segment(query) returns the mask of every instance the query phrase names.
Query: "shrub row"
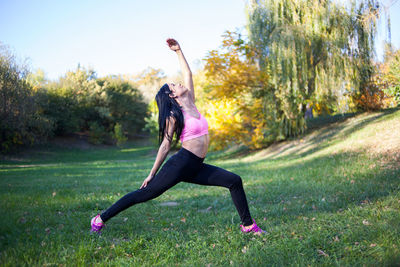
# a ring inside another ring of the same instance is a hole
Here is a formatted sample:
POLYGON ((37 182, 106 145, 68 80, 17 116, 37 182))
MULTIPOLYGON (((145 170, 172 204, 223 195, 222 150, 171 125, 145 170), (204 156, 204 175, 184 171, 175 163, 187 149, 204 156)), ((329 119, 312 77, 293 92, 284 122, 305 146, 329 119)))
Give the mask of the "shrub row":
POLYGON ((0 149, 2 153, 8 153, 14 151, 19 147, 44 142, 50 137, 66 135, 78 132, 85 132, 89 137, 89 141, 96 144, 104 143, 121 144, 127 140, 127 136, 132 136, 141 132, 145 125, 145 121, 148 111, 142 95, 130 82, 114 76, 97 78, 94 71, 78 67, 75 71, 67 72, 65 76, 53 82, 46 81, 41 75, 29 73, 24 65, 17 62, 15 58, 6 47, 0 45, 0 131, 1 145, 0 149))

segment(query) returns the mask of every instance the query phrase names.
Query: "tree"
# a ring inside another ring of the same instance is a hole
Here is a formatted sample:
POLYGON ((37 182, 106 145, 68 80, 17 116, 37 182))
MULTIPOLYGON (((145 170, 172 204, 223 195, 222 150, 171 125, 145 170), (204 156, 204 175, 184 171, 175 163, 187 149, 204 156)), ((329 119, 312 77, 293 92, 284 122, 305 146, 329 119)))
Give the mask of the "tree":
POLYGON ((44 115, 54 121, 55 125, 55 135, 67 135, 75 132, 88 130, 89 126, 89 122, 98 119, 98 115, 94 107, 94 99, 96 92, 101 89, 96 82, 96 74, 94 70, 82 68, 79 64, 75 71, 69 71, 62 77, 58 80, 53 82, 49 82, 42 84, 39 90, 41 98, 40 103, 41 110, 44 115))
POLYGON ((115 137, 121 141, 126 134, 134 135, 140 132, 144 126, 144 119, 147 114, 147 107, 142 95, 136 88, 134 88, 131 81, 126 81, 119 76, 112 76, 97 78, 95 71, 78 66, 75 71, 69 71, 62 77, 58 81, 45 83, 39 91, 41 96, 41 109, 43 114, 55 122, 55 135, 66 135, 77 132, 85 132, 89 134, 89 141, 96 143, 112 143, 115 137))
POLYGON ((261 94, 264 104, 268 109, 265 114, 270 114, 267 120, 271 126, 267 134, 278 139, 296 135, 302 133, 306 126, 304 119, 305 105, 310 102, 327 105, 327 110, 333 110, 337 94, 342 88, 347 88, 352 94, 356 95, 365 91, 371 79, 373 71, 372 62, 373 49, 379 5, 377 1, 370 0, 362 1, 352 1, 350 6, 345 6, 336 1, 324 0, 283 0, 279 1, 273 0, 252 1, 248 5, 248 28, 250 44, 257 51, 256 58, 261 69, 271 77, 271 81, 261 94))
POLYGON ((53 122, 40 114, 37 101, 37 95, 30 84, 25 80, 29 72, 26 66, 18 63, 16 58, 8 49, 8 48, 0 43, 0 141, 1 145, 0 152, 10 152, 22 145, 30 145, 45 140, 52 132, 53 122))
POLYGON ((138 74, 126 77, 123 78, 128 81, 132 81, 134 86, 142 93, 145 102, 148 103, 153 100, 156 94, 159 89, 166 81, 166 77, 164 73, 161 69, 156 69, 149 67, 138 74))
POLYGON ((225 147, 233 142, 245 144, 254 147, 259 147, 264 141, 264 137, 262 133, 265 123, 265 118, 263 115, 263 107, 258 99, 258 95, 260 88, 264 88, 268 81, 268 76, 260 70, 253 60, 254 56, 254 52, 242 38, 240 34, 227 31, 223 36, 221 51, 214 50, 210 51, 205 59, 206 64, 204 68, 206 81, 201 84, 208 101, 203 105, 210 123, 210 131, 213 136, 213 144, 214 148, 219 149, 225 147))
POLYGON ((103 124, 107 130, 112 131, 117 123, 121 125, 122 131, 127 132, 133 135, 139 133, 145 125, 145 118, 147 114, 147 106, 140 91, 132 86, 129 82, 116 78, 109 77, 107 78, 99 79, 97 84, 101 84, 101 89, 97 92, 96 101, 97 111, 102 114, 104 120, 103 124))
POLYGON ((395 106, 400 104, 400 49, 396 49, 388 44, 385 50, 384 62, 380 65, 381 85, 384 89, 385 93, 390 97, 393 98, 392 101, 395 106))

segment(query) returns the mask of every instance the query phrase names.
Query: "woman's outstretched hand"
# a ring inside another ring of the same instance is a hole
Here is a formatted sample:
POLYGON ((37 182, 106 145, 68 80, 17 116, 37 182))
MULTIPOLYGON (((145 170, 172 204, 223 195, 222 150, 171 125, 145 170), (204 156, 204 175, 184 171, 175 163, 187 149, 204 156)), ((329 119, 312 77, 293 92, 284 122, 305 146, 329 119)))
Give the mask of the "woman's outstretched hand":
POLYGON ((176 51, 180 50, 180 46, 178 42, 175 39, 169 38, 167 39, 167 43, 170 49, 174 51, 176 51))
POLYGON ((150 180, 154 177, 150 175, 144 180, 144 181, 141 186, 140 189, 141 189, 147 186, 148 182, 150 182, 150 180))

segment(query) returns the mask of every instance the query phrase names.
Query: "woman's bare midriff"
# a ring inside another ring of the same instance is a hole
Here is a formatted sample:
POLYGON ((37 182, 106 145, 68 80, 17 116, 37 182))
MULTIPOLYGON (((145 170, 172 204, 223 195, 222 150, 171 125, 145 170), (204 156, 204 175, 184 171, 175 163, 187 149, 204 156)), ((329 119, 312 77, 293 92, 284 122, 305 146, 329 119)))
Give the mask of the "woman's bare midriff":
POLYGON ((201 158, 205 158, 208 150, 209 142, 209 136, 208 134, 202 136, 185 141, 182 143, 182 147, 188 150, 193 153, 197 156, 201 158))

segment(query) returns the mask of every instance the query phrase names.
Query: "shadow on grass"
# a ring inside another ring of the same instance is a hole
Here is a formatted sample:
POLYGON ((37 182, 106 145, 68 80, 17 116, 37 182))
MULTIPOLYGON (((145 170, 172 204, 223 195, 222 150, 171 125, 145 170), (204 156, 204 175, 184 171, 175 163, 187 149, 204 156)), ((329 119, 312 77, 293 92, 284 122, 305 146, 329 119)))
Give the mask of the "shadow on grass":
MULTIPOLYGON (((342 122, 345 121, 350 118, 356 117, 356 116, 364 114, 366 112, 359 112, 355 113, 351 113, 339 114, 331 116, 322 116, 306 120, 307 126, 307 133, 311 131, 328 125, 334 123, 342 122)), ((390 108, 379 111, 378 113, 384 113, 384 115, 392 114, 393 113, 400 110, 400 106, 395 108, 390 108)))
MULTIPOLYGON (((89 222, 92 215, 106 209, 135 186, 128 183, 140 183, 144 177, 135 172, 135 167, 123 166, 92 166, 88 163, 87 166, 73 166, 48 168, 40 167, 32 174, 27 168, 25 172, 14 173, 13 181, 26 179, 30 187, 3 189, 4 179, 1 180, 2 186, 1 203, 8 204, 12 199, 21 201, 10 206, 5 204, 2 211, 5 219, 1 224, 2 235, 1 243, 3 248, 18 250, 21 243, 28 244, 42 251, 43 242, 57 244, 61 250, 66 246, 74 247, 83 238, 89 250, 93 246, 109 246, 117 240, 126 240, 134 243, 135 237, 149 239, 145 242, 164 242, 173 246, 178 242, 189 243, 194 237, 202 241, 220 239, 230 236, 238 247, 239 254, 247 239, 239 233, 239 218, 227 189, 202 186, 186 183, 181 183, 169 190, 160 197, 148 202, 134 206, 116 216, 108 222, 103 236, 98 240, 89 235, 89 222), (21 224, 20 216, 31 218, 40 218, 39 222, 21 224), (175 201, 180 204, 175 207, 163 207, 159 205, 166 201, 175 201), (76 186, 73 181, 81 178, 82 172, 89 177, 76 186), (128 175, 129 171, 134 174, 129 178, 120 176, 128 175), (50 195, 55 187, 58 195, 50 195), (181 222, 182 217, 186 218, 187 222, 181 222), (108 172, 99 174, 100 169, 108 172), (197 236, 193 235, 194 230, 198 231, 197 236), (23 215, 25 211, 29 211, 28 215, 23 215)), ((398 196, 400 185, 400 170, 362 168, 357 154, 339 153, 334 156, 322 156, 310 158, 299 165, 279 166, 270 165, 258 170, 260 161, 254 161, 244 164, 223 164, 225 168, 238 173, 243 178, 246 193, 252 215, 261 226, 277 231, 280 236, 289 228, 296 229, 303 217, 317 218, 315 224, 326 226, 320 221, 347 216, 350 221, 352 215, 341 213, 359 207, 367 207, 390 196, 398 196), (342 169, 349 173, 345 177, 342 169), (267 217, 266 223, 261 219, 267 217)), ((275 246, 285 246, 286 239, 281 239, 273 235, 266 241, 275 246)), ((318 242, 325 242, 324 238, 311 231, 305 232, 318 242)), ((346 227, 338 222, 328 230, 337 232, 346 227)), ((151 159, 139 161, 139 166, 144 169, 152 163, 151 159)), ((313 259, 312 254, 306 254, 307 259, 313 259)), ((303 244, 301 249, 305 250, 308 246, 303 244)), ((390 235, 394 234, 397 230, 391 230, 390 235)), ((190 256, 191 251, 183 250, 190 256)), ((137 153, 129 151, 117 153, 137 153)), ((203 247, 195 248, 204 251, 203 247)), ((105 154, 112 158, 112 154, 105 154)))
MULTIPOLYGON (((314 147, 306 152, 302 153, 297 153, 297 150, 293 150, 292 154, 298 154, 299 157, 304 157, 308 155, 319 151, 324 149, 330 145, 330 142, 323 142, 329 140, 334 140, 338 135, 345 137, 349 136, 355 132, 363 130, 367 125, 373 122, 378 121, 384 117, 394 113, 395 112, 400 110, 400 108, 394 108, 388 109, 378 112, 374 113, 367 113, 369 117, 365 119, 361 119, 358 121, 350 125, 346 125, 346 121, 350 118, 354 118, 357 114, 351 114, 351 116, 345 116, 343 120, 338 120, 343 123, 336 123, 336 122, 328 127, 322 129, 318 135, 314 137, 310 140, 309 146, 314 147)), ((318 128, 317 126, 313 129, 318 128)), ((307 132, 310 133, 310 131, 307 132)))
POLYGON ((303 136, 304 139, 296 140, 289 140, 282 142, 273 144, 269 147, 263 150, 259 151, 261 157, 270 160, 278 159, 281 160, 287 160, 306 157, 307 156, 322 150, 330 146, 339 138, 345 138, 356 132, 361 131, 370 124, 381 120, 390 115, 400 110, 399 108, 390 109, 376 113, 365 113, 369 116, 366 118, 361 118, 357 121, 346 124, 346 121, 354 116, 347 116, 342 122, 331 124, 328 126, 322 127, 318 130, 314 130, 314 132, 308 135, 303 136))
MULTIPOLYGON (((248 171, 258 162, 250 163, 246 168, 232 165, 226 167, 230 170, 235 169, 242 177, 251 211, 255 217, 271 217, 278 222, 284 217, 286 221, 298 216, 316 216, 320 213, 334 213, 356 206, 362 206, 392 194, 398 194, 400 169, 393 170, 364 168, 360 166, 352 173, 344 174, 337 170, 350 168, 344 160, 355 156, 354 154, 342 153, 333 157, 327 156, 314 158, 302 163, 301 169, 297 168, 276 167, 258 170, 258 175, 251 176, 248 171), (313 169, 309 177, 305 170, 313 169)), ((235 210, 227 189, 223 188, 219 189, 187 183, 180 183, 163 194, 164 198, 152 200, 153 203, 161 202, 168 198, 181 203, 189 202, 200 210, 212 206, 214 211, 227 209, 235 210)), ((80 204, 75 202, 74 207, 79 206, 82 212, 89 208, 105 210, 121 197, 132 190, 133 186, 118 189, 119 185, 126 185, 126 178, 113 177, 106 181, 114 186, 108 191, 97 187, 106 185, 101 181, 92 186, 97 195, 103 193, 113 196, 113 201, 97 200, 84 201, 80 204)), ((90 193, 90 181, 86 179, 86 189, 80 192, 86 194, 90 193)), ((48 208, 55 209, 61 204, 55 201, 53 206, 49 204, 48 208)), ((187 211, 185 204, 181 204, 178 209, 187 211)), ((137 183, 143 180, 137 176, 132 178, 137 183)), ((94 168, 86 170, 88 173, 98 171, 94 168)), ((121 170, 118 168, 111 168, 110 173, 121 170)), ((98 180, 93 175, 90 179, 98 180)), ((20 192, 22 198, 24 193, 20 192)), ((165 209, 161 207, 157 209, 165 209)))
MULTIPOLYGON (((259 164, 266 161, 262 159, 244 163, 236 163, 222 164, 224 168, 241 175, 245 183, 250 184, 245 188, 251 202, 251 197, 268 205, 279 205, 289 201, 308 199, 303 211, 321 204, 324 210, 333 212, 339 208, 346 208, 345 203, 361 202, 367 198, 371 199, 382 196, 399 188, 400 182, 397 178, 400 174, 400 168, 388 170, 384 169, 379 170, 366 168, 362 162, 354 162, 358 157, 357 153, 346 153, 342 152, 333 156, 327 155, 304 160, 300 163, 285 163, 283 159, 278 159, 284 162, 284 166, 277 166, 276 162, 260 168, 259 164), (327 200, 324 203, 320 201, 323 197, 327 200), (345 169, 347 174, 340 171, 345 169)), ((89 164, 65 166, 60 166, 14 169, 10 171, 8 179, 2 179, 3 189, 14 194, 26 195, 26 188, 31 190, 40 185, 40 191, 48 191, 50 197, 51 191, 69 189, 62 184, 68 184, 71 189, 76 189, 82 193, 96 191, 102 186, 112 185, 110 193, 129 193, 127 189, 116 192, 119 184, 125 184, 129 181, 140 184, 153 164, 151 160, 141 161, 127 162, 122 165, 113 165, 113 161, 94 166, 89 164), (84 186, 84 190, 77 188, 76 182, 84 186), (91 181, 96 190, 90 190, 91 181), (8 187, 6 183, 12 183, 14 187, 8 187), (28 181, 22 181, 29 177, 28 181), (137 164, 132 166, 132 162, 137 164)), ((186 185, 182 183, 172 189, 173 191, 182 188, 185 192, 187 188, 203 191, 204 186, 186 185)), ((192 194, 193 190, 187 190, 186 194, 192 194)), ((104 187, 101 192, 108 191, 104 187)))
POLYGON ((0 169, 5 168, 11 168, 15 167, 18 168, 41 167, 52 166, 62 164, 80 164, 91 163, 97 161, 103 161, 122 162, 134 160, 142 160, 147 157, 154 157, 154 151, 158 148, 151 146, 146 146, 135 144, 137 145, 131 145, 124 148, 113 147, 85 149, 73 148, 68 149, 68 148, 56 146, 41 147, 36 150, 26 151, 20 155, 7 156, 6 159, 0 160, 0 169))
POLYGON ((305 134, 294 139, 289 139, 285 141, 273 143, 269 147, 258 150, 250 150, 243 146, 235 146, 224 151, 211 152, 207 158, 213 160, 217 159, 222 160, 233 159, 239 157, 244 157, 256 152, 268 154, 268 159, 272 159, 278 157, 283 160, 286 159, 300 158, 322 150, 331 145, 331 142, 340 136, 345 137, 363 129, 369 124, 380 120, 387 116, 392 114, 400 110, 398 106, 397 108, 386 109, 378 112, 364 113, 354 113, 314 118, 308 121, 309 126, 305 134), (365 120, 361 118, 357 121, 351 124, 346 124, 346 121, 355 117, 364 114, 368 116, 365 120), (303 145, 299 140, 299 139, 307 139, 303 145), (290 150, 290 155, 281 155, 283 154, 287 154, 290 150), (316 135, 312 133, 316 131, 316 135))

